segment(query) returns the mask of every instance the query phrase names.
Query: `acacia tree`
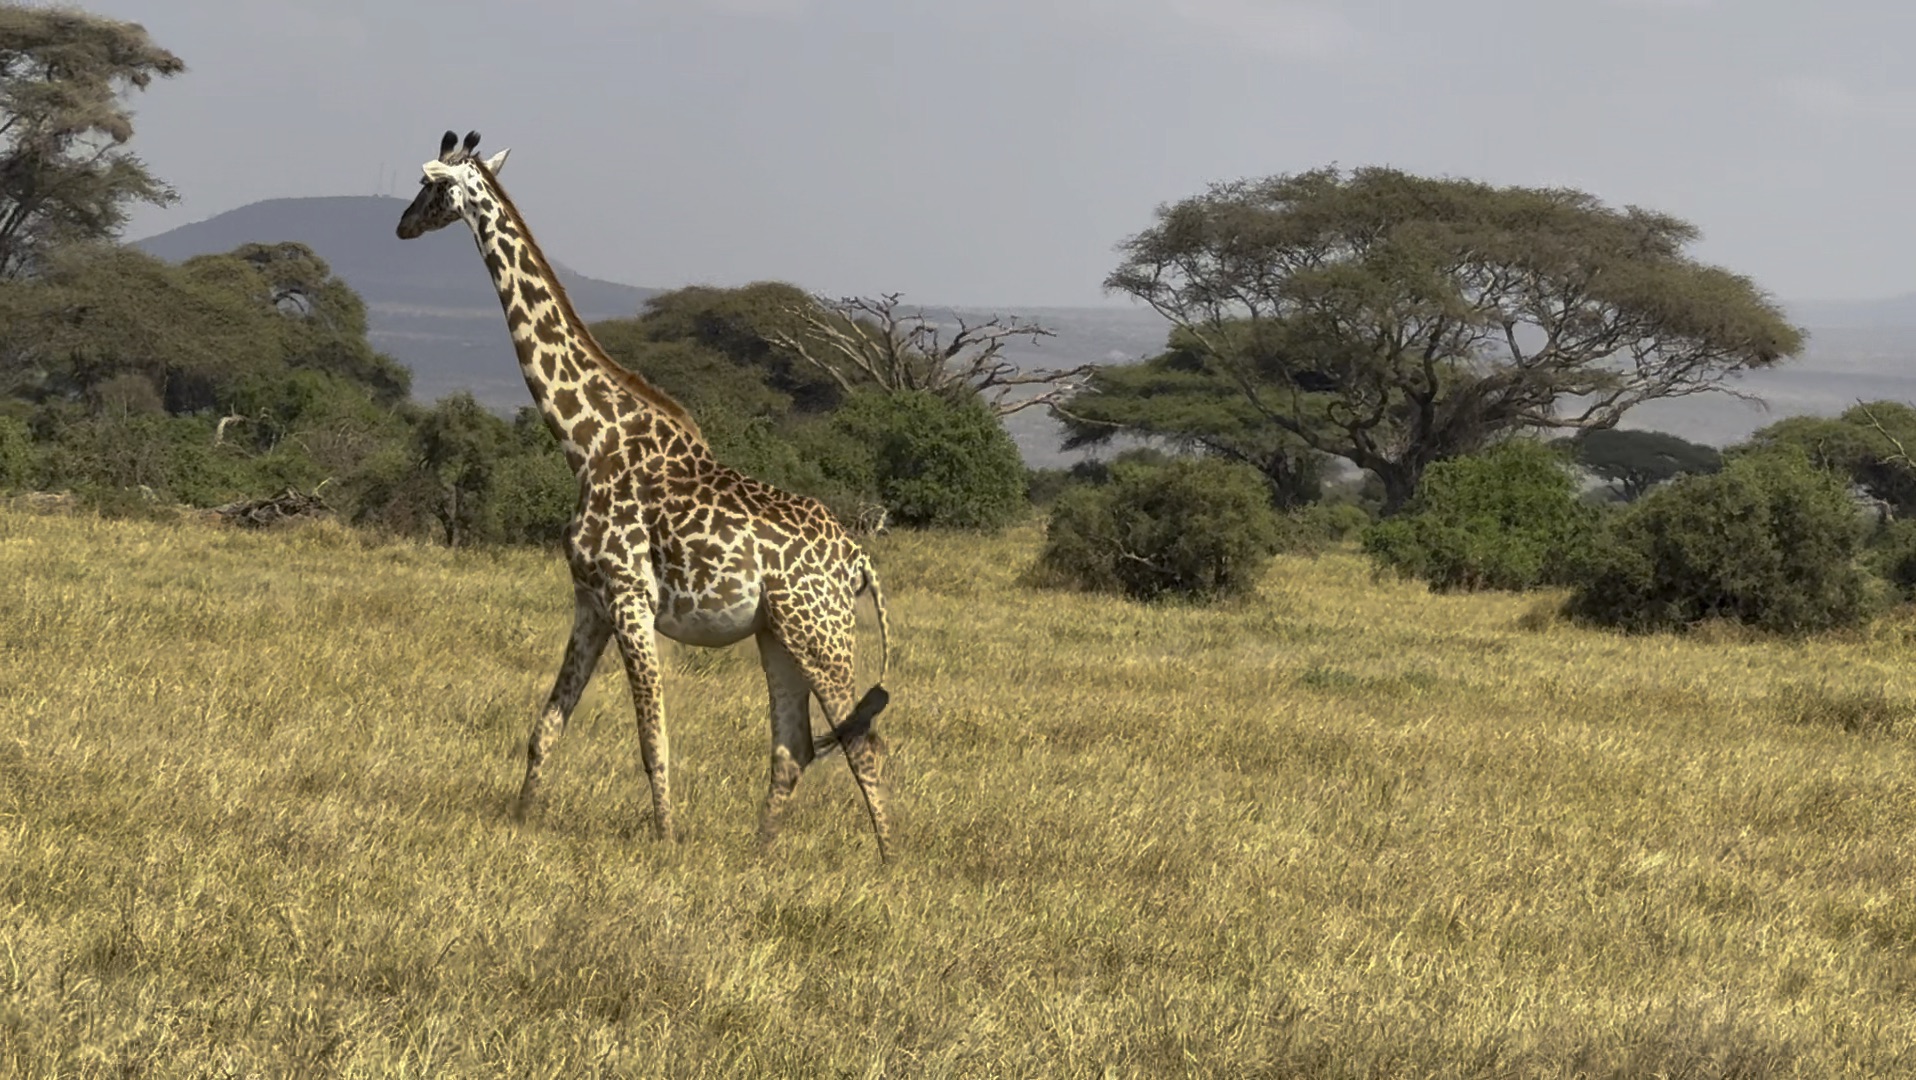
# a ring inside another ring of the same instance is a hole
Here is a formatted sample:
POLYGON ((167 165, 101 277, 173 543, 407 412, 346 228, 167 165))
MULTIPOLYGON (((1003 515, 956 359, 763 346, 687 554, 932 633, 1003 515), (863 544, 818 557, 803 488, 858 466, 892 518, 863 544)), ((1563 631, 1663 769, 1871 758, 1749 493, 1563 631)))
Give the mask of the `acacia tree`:
POLYGON ((1202 342, 1181 330, 1172 331, 1167 351, 1151 362, 1105 367, 1093 375, 1092 391, 1078 395, 1067 405, 1054 405, 1052 411, 1067 430, 1062 449, 1071 450, 1106 444, 1121 434, 1153 438, 1180 448, 1249 465, 1264 475, 1274 506, 1287 510, 1315 501, 1321 496, 1329 458, 1283 428, 1268 422, 1245 394, 1209 369, 1202 342))
POLYGON ((1876 503, 1888 515, 1899 519, 1916 516, 1916 461, 1909 452, 1916 447, 1916 408, 1901 402, 1883 400, 1859 403, 1837 416, 1793 416, 1759 430, 1745 443, 1729 451, 1733 457, 1800 453, 1818 467, 1840 476, 1876 503))
POLYGON ((891 393, 926 391, 956 403, 973 396, 982 397, 998 417, 1055 402, 1075 392, 1096 365, 1083 365, 1067 370, 1024 368, 1004 357, 1005 345, 1022 338, 1033 342, 1056 333, 1033 321, 995 316, 976 323, 955 312, 949 314, 956 329, 946 336, 947 327, 920 310, 903 310, 898 292, 877 297, 815 298, 814 304, 792 305, 786 311, 802 324, 796 332, 784 328, 772 332, 769 339, 830 376, 848 396, 862 384, 891 393))
POLYGON ((134 134, 126 92, 147 87, 154 78, 172 76, 186 70, 180 58, 154 44, 143 27, 74 10, 0 3, 0 164, 0 281, 34 270, 44 252, 67 242, 112 239, 124 224, 130 203, 170 204, 178 195, 124 147, 134 134))
MULTIPOLYGON (((1773 364, 1799 350, 1803 336, 1749 280, 1684 255, 1699 232, 1678 219, 1639 208, 1613 209, 1587 193, 1423 178, 1383 167, 1343 172, 1331 169, 1214 185, 1204 194, 1158 209, 1156 225, 1125 241, 1106 287, 1149 304, 1197 342, 1206 376, 1229 388, 1260 420, 1319 452, 1347 459, 1383 482, 1386 512, 1404 505, 1428 464, 1483 448, 1499 435, 1520 428, 1606 429, 1641 402, 1722 390, 1740 372, 1773 364)), ((1120 383, 1095 377, 1067 408, 1084 417, 1125 392, 1120 383)))
POLYGON ((1709 475, 1722 469, 1722 456, 1715 448, 1663 432, 1647 430, 1612 428, 1587 431, 1565 440, 1577 463, 1607 482, 1619 500, 1633 502, 1655 486, 1683 474, 1709 475))

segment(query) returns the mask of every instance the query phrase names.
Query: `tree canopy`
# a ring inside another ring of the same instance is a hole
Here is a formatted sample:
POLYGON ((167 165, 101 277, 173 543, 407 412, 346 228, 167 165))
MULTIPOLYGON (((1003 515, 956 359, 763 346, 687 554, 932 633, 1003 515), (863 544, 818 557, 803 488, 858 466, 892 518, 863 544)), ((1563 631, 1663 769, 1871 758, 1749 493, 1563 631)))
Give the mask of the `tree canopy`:
POLYGON ((1916 446, 1916 408, 1899 401, 1860 402, 1837 417, 1807 416, 1791 417, 1756 431, 1747 442, 1730 450, 1733 457, 1800 454, 1817 466, 1839 476, 1874 499, 1898 519, 1916 516, 1916 462, 1909 451, 1916 446))
POLYGON ((1173 330, 1167 351, 1146 363, 1108 366, 1092 375, 1089 392, 1077 394, 1066 406, 1054 410, 1066 428, 1065 450, 1104 444, 1121 434, 1154 438, 1176 446, 1249 465, 1265 476, 1275 507, 1288 509, 1315 501, 1320 495, 1330 459, 1284 427, 1269 423, 1245 393, 1211 369, 1201 340, 1184 330, 1173 330))
MULTIPOLYGON (((1747 279, 1685 255, 1698 230, 1676 218, 1635 207, 1611 208, 1585 192, 1418 177, 1384 167, 1345 172, 1329 169, 1214 185, 1205 193, 1159 209, 1156 224, 1121 244, 1123 260, 1105 286, 1147 303, 1187 334, 1202 364, 1190 381, 1207 380, 1263 425, 1374 473, 1384 485, 1388 510, 1404 504, 1428 464, 1482 448, 1503 433, 1525 428, 1606 429, 1641 402, 1730 389, 1735 375, 1791 357, 1803 340, 1772 300, 1747 279)), ((1066 407, 1071 414, 1123 421, 1113 399, 1138 396, 1108 368, 1066 407)), ((1176 361, 1158 358, 1159 371, 1174 371, 1176 361)))
POLYGON ((70 9, 0 3, 0 164, 0 281, 35 270, 45 254, 64 244, 116 237, 131 203, 169 204, 177 199, 175 192, 151 173, 142 160, 124 148, 134 134, 127 91, 145 89, 156 77, 168 77, 186 70, 182 60, 153 42, 143 27, 70 9))
POLYGON ((1575 462, 1607 482, 1619 500, 1633 502, 1655 486, 1684 474, 1710 474, 1722 468, 1722 456, 1715 448, 1660 431, 1614 428, 1590 430, 1565 440, 1575 462))
POLYGON ((367 344, 364 302, 303 244, 247 245, 228 254, 201 256, 175 266, 133 249, 108 245, 77 245, 50 254, 42 274, 31 280, 0 283, 0 388, 27 400, 85 402, 97 408, 110 397, 135 409, 181 414, 212 408, 251 416, 270 406, 271 389, 288 370, 309 370, 361 388, 384 406, 406 398, 411 373, 367 344))

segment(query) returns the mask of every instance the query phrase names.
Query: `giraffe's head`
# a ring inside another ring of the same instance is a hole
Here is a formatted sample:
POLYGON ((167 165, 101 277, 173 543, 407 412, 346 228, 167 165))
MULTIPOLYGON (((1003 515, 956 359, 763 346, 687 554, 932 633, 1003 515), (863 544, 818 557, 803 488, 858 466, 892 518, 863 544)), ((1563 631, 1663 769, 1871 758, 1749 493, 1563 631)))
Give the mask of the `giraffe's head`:
MULTIPOLYGON (((438 157, 422 166, 421 190, 402 215, 396 231, 400 239, 411 239, 462 220, 485 192, 485 179, 480 170, 481 159, 477 155, 479 132, 469 132, 462 143, 455 132, 447 131, 443 137, 438 157)), ((501 150, 482 162, 485 170, 496 175, 502 168, 510 150, 501 150)))

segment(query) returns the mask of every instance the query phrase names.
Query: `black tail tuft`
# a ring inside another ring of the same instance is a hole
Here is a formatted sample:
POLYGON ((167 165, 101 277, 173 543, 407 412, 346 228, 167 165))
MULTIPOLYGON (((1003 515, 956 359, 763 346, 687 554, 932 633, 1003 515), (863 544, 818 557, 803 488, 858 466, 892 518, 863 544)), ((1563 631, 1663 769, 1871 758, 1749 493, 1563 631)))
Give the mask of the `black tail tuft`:
POLYGON ((844 742, 865 737, 871 733, 876 717, 889 704, 889 693, 881 686, 874 685, 855 706, 850 716, 830 734, 816 737, 813 745, 815 757, 822 757, 841 749, 844 742))

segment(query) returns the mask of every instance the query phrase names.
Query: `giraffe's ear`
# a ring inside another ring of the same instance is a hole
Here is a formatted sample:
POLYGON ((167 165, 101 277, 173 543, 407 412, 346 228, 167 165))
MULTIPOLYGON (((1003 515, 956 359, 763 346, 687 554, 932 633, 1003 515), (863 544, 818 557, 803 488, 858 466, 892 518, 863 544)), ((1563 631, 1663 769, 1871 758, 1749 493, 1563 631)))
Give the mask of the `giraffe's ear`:
POLYGON ((427 180, 434 181, 446 180, 451 178, 453 174, 452 168, 443 162, 436 160, 425 162, 422 166, 422 170, 427 180))
POLYGON ((510 151, 510 147, 502 149, 486 160, 486 166, 489 172, 496 176, 501 170, 510 151))

